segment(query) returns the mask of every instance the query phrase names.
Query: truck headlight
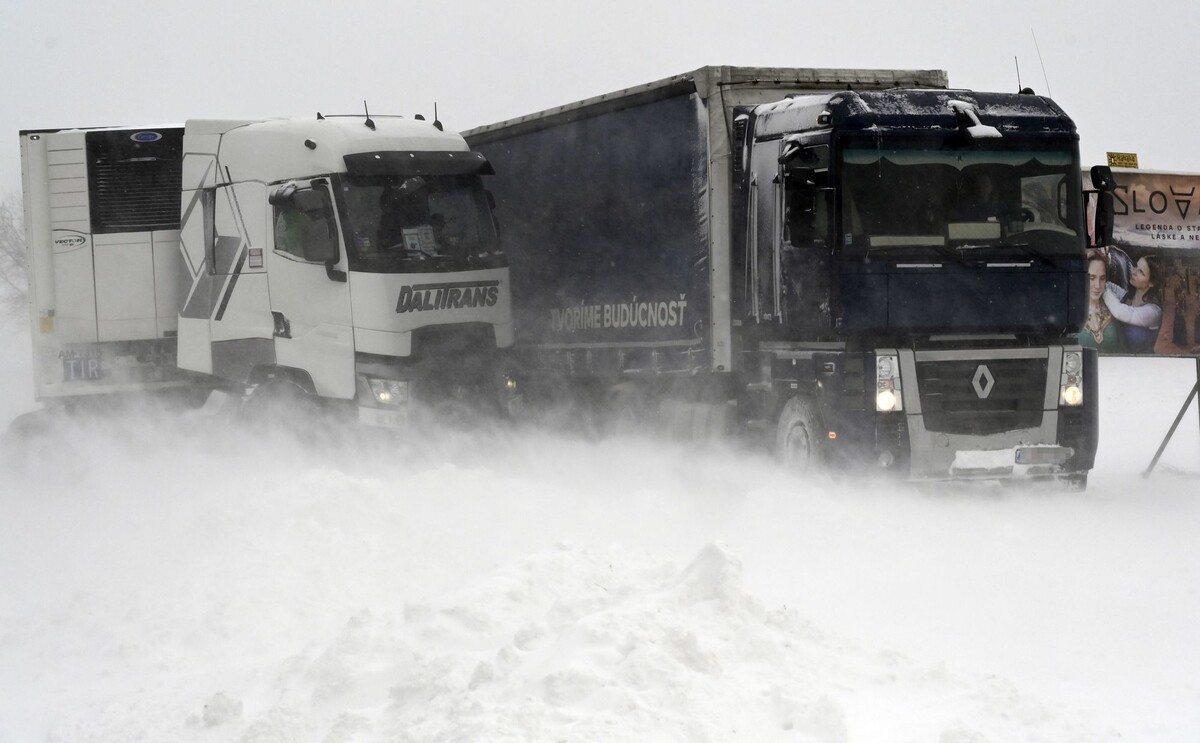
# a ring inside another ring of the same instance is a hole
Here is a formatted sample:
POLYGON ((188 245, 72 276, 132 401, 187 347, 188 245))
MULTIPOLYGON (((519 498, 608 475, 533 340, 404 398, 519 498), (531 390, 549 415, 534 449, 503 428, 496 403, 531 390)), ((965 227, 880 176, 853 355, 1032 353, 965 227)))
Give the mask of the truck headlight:
POLYGON ((876 392, 875 403, 877 412, 891 412, 903 410, 903 403, 898 355, 891 353, 876 353, 876 392))
POLYGON ((876 409, 880 412, 890 412, 896 409, 898 400, 893 390, 889 389, 883 389, 878 392, 876 398, 876 409))
POLYGON ((397 406, 408 402, 408 382, 399 380, 369 379, 369 385, 372 393, 377 403, 384 406, 397 406))
POLYGON ((1083 385, 1083 366, 1082 351, 1074 350, 1064 351, 1062 365, 1062 371, 1060 383, 1060 405, 1072 407, 1082 405, 1084 400, 1083 385))
POLYGON ((1083 392, 1081 387, 1075 384, 1062 387, 1061 400, 1062 404, 1069 406, 1077 406, 1083 403, 1083 392))

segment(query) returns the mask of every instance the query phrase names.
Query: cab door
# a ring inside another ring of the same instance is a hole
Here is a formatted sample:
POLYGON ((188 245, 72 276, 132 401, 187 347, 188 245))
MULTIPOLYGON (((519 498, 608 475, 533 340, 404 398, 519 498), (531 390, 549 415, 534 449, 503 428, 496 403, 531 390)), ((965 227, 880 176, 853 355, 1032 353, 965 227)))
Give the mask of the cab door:
POLYGON ((779 280, 780 276, 777 245, 780 233, 780 222, 779 143, 775 141, 755 143, 751 158, 751 180, 749 206, 749 254, 748 259, 750 290, 749 312, 757 322, 779 323, 781 303, 779 280))
POLYGON ((272 248, 268 255, 268 277, 277 365, 307 372, 317 394, 323 397, 349 399, 355 396, 354 339, 349 285, 345 274, 345 253, 341 245, 341 231, 328 181, 324 178, 286 184, 270 191, 272 248))
POLYGON ((817 334, 830 327, 831 308, 831 239, 832 192, 828 185, 828 146, 805 147, 790 142, 785 144, 779 157, 781 165, 776 181, 780 198, 778 205, 780 219, 775 240, 777 277, 775 286, 780 319, 794 335, 805 336, 817 334))

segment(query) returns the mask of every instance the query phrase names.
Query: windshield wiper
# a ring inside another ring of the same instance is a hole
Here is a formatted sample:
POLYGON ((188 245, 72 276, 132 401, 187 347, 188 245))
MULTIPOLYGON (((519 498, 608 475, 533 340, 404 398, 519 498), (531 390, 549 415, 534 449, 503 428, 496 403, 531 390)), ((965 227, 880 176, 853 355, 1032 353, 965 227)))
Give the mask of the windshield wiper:
MULTIPOLYGON (((1055 261, 1046 256, 1042 251, 1036 250, 1027 242, 1004 242, 999 247, 1003 248, 1010 247, 1015 247, 1027 257, 1049 266, 1053 269, 1062 268, 1055 261)), ((964 245, 965 248, 970 248, 989 247, 984 245, 964 245)))
POLYGON ((964 259, 951 248, 941 244, 923 244, 919 245, 873 246, 866 251, 866 255, 869 259, 874 254, 886 254, 889 261, 904 262, 927 259, 913 253, 932 251, 944 262, 954 263, 960 265, 965 265, 964 259), (898 257, 892 254, 903 253, 898 257))

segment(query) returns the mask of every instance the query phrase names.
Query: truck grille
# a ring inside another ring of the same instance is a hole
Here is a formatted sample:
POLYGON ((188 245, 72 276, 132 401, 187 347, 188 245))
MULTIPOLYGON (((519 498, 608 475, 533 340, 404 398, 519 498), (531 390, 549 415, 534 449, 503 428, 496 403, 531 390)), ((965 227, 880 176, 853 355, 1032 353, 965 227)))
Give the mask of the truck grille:
POLYGON ((916 365, 921 404, 927 430, 945 433, 983 435, 1039 426, 1042 421, 1047 379, 1047 358, 1037 358, 918 361, 916 365), (979 390, 986 392, 986 397, 980 397, 979 390), (986 366, 986 372, 979 371, 981 366, 986 366))

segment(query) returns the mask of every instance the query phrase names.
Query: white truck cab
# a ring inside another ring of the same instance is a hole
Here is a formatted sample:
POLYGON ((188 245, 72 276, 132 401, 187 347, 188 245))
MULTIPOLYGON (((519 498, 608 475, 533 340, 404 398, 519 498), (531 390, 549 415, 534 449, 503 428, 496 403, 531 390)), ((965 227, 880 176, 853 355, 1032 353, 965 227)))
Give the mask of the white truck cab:
POLYGON ((509 277, 482 178, 492 167, 457 134, 442 131, 440 124, 394 117, 318 116, 312 119, 190 120, 183 126, 33 131, 21 132, 27 235, 32 271, 31 309, 37 397, 44 400, 192 385, 235 388, 259 396, 284 392, 329 401, 355 401, 360 421, 377 425, 405 425, 411 405, 451 399, 502 405, 505 386, 494 356, 513 341, 509 277))

